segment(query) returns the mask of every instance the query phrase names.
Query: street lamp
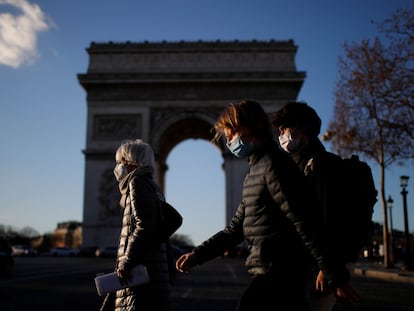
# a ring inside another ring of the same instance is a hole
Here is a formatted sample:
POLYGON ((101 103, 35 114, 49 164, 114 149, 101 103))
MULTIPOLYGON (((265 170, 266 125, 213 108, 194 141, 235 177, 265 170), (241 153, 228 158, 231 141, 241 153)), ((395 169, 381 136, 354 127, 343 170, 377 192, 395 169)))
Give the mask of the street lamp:
POLYGON ((395 259, 395 251, 393 225, 392 214, 393 202, 394 202, 391 196, 389 195, 387 202, 387 206, 389 210, 390 216, 390 258, 391 265, 393 266, 395 259))
POLYGON ((400 184, 402 189, 401 193, 403 198, 404 223, 405 231, 405 260, 403 268, 405 270, 413 270, 413 264, 411 261, 410 239, 408 224, 407 202, 407 196, 408 192, 406 189, 408 185, 409 176, 403 176, 405 175, 401 176, 400 177, 400 184))

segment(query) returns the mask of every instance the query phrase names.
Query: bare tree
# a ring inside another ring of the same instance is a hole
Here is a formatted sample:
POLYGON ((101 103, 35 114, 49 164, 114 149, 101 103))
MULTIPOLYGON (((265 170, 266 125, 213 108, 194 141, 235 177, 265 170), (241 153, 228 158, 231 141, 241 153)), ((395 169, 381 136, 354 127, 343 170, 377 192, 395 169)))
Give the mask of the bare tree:
POLYGON ((345 56, 339 57, 338 79, 335 93, 336 99, 334 111, 334 119, 329 125, 326 138, 330 138, 331 143, 338 153, 344 156, 356 152, 367 158, 375 161, 380 166, 380 186, 379 190, 383 221, 384 259, 385 268, 391 267, 392 263, 389 259, 388 226, 385 187, 385 169, 393 163, 404 165, 404 160, 414 159, 414 102, 413 43, 414 23, 413 10, 406 9, 397 11, 392 17, 379 24, 379 31, 385 34, 383 41, 377 37, 372 41, 364 40, 360 43, 344 44, 345 56))
POLYGON ((29 226, 26 226, 20 230, 20 234, 23 236, 32 239, 30 238, 35 238, 40 236, 39 232, 33 228, 29 226))

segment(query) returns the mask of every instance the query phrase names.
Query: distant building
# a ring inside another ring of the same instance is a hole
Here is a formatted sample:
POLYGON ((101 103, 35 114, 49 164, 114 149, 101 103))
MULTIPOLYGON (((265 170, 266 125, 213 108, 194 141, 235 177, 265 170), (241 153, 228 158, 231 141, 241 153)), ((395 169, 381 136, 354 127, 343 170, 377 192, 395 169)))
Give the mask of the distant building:
POLYGON ((80 248, 82 245, 82 223, 75 221, 64 222, 58 223, 57 227, 52 234, 51 247, 65 247, 63 246, 74 248, 80 248))

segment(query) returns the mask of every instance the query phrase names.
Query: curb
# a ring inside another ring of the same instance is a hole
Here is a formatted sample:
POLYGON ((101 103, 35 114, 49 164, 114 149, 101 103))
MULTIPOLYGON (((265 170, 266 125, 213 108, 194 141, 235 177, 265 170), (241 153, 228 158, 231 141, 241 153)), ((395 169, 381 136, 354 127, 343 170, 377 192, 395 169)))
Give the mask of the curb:
POLYGON ((414 276, 412 273, 398 272, 384 271, 368 269, 360 268, 354 268, 353 273, 354 275, 359 276, 375 278, 377 278, 389 281, 400 282, 414 284, 414 276))

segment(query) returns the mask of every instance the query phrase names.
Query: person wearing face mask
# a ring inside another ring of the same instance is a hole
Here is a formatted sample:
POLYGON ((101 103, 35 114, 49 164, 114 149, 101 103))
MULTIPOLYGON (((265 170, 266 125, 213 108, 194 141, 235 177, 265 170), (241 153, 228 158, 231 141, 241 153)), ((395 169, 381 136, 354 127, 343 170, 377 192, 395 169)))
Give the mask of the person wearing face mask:
POLYGON ((280 127, 279 132, 280 133, 278 138, 281 148, 290 154, 295 154, 299 152, 302 146, 306 145, 307 141, 307 137, 299 130, 295 129, 291 129, 280 127))
POLYGON ((168 263, 168 242, 158 238, 161 227, 161 207, 160 202, 164 197, 154 179, 154 154, 151 146, 140 139, 123 141, 115 153, 116 166, 113 171, 115 177, 119 184, 119 189, 121 194, 120 205, 123 211, 115 271, 121 282, 128 282, 131 278, 131 269, 140 263, 146 266, 150 279, 148 284, 116 290, 114 300, 108 299, 107 303, 113 302, 112 306, 107 305, 100 309, 125 310, 154 310, 167 311, 171 310, 170 301, 170 273, 168 263))
MULTIPOLYGON (((269 117, 260 104, 252 100, 242 100, 228 105, 216 121, 214 142, 218 143, 222 148, 226 148, 238 158, 245 158, 249 164, 249 170, 243 182, 242 199, 230 222, 226 227, 203 242, 192 251, 179 257, 176 262, 176 269, 181 272, 188 272, 191 268, 223 255, 227 249, 231 249, 243 242, 247 242, 248 254, 244 264, 252 279, 238 301, 237 310, 309 310, 305 299, 306 287, 310 274, 310 265, 313 257, 325 272, 332 288, 343 287, 349 279, 349 273, 345 268, 332 261, 329 252, 324 249, 323 237, 319 233, 319 226, 308 206, 316 203, 316 199, 308 189, 304 178, 293 160, 284 152, 278 148, 274 140, 269 117)), ((353 300, 353 293, 344 290, 343 296, 353 300)))
MULTIPOLYGON (((278 135, 279 147, 293 158, 304 175, 308 183, 309 188, 317 194, 318 202, 318 214, 323 223, 328 245, 333 251, 336 260, 344 265, 355 260, 354 254, 346 254, 341 246, 341 241, 345 241, 348 237, 349 223, 340 218, 340 213, 336 212, 337 208, 346 210, 346 206, 342 206, 340 189, 341 189, 340 181, 338 177, 342 161, 340 157, 327 151, 318 137, 321 126, 321 120, 315 110, 305 102, 290 102, 270 117, 273 126, 278 135)), ((336 292, 332 290, 322 292, 320 288, 326 288, 326 279, 323 273, 318 267, 314 262, 313 273, 308 289, 308 298, 311 311, 331 311, 337 301, 336 292)))

